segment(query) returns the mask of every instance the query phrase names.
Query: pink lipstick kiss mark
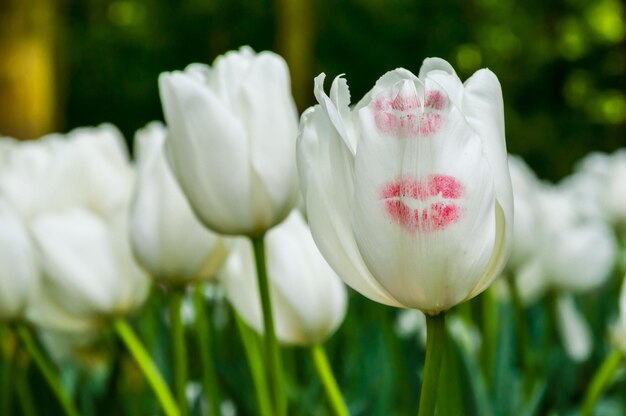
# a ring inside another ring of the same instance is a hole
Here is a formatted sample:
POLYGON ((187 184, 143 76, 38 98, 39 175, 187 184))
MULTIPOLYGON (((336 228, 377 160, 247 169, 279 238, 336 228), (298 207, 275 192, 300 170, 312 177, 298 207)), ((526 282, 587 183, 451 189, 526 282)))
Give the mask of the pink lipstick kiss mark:
POLYGON ((437 132, 442 124, 442 116, 440 113, 446 108, 447 100, 443 93, 437 90, 432 90, 425 93, 425 99, 424 108, 422 109, 420 98, 415 94, 407 94, 402 91, 394 97, 386 96, 378 97, 374 102, 375 123, 379 131, 398 137, 405 137, 428 136, 437 132))
POLYGON ((421 180, 411 177, 404 176, 397 180, 387 183, 382 189, 380 195, 381 200, 384 201, 387 213, 395 223, 411 232, 429 232, 441 230, 459 221, 462 215, 463 209, 453 201, 463 198, 464 190, 462 183, 452 176, 444 175, 431 175, 421 180), (417 201, 417 207, 410 207, 411 200, 417 201))

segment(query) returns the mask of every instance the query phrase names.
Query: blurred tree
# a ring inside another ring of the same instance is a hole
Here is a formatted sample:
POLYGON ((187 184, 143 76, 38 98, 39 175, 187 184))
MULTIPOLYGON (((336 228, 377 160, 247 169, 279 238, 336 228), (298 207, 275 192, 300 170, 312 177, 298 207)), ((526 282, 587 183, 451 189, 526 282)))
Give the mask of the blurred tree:
POLYGON ((294 97, 299 110, 303 111, 309 105, 312 98, 313 72, 314 58, 315 16, 313 6, 310 0, 275 0, 277 33, 276 40, 276 51, 285 58, 289 66, 292 79, 292 88, 294 97))
POLYGON ((55 0, 1 0, 0 9, 0 135, 7 135, 22 139, 35 138, 52 131, 56 127, 55 72, 55 30, 57 26, 55 0))

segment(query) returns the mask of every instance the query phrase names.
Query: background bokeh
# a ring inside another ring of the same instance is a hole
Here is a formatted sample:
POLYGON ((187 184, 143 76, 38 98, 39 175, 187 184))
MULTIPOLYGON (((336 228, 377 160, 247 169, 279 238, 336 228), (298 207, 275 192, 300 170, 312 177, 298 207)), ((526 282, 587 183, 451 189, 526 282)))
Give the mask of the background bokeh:
MULTIPOLYGON (((610 151, 626 145, 626 30, 624 4, 619 0, 441 0, 435 1, 385 0, 0 0, 0 134, 30 140, 54 131, 68 131, 76 127, 111 122, 120 128, 130 144, 134 132, 150 121, 163 118, 156 81, 160 72, 181 69, 192 62, 210 63, 218 55, 247 43, 257 51, 271 49, 285 56, 291 68, 294 94, 300 111, 313 104, 313 77, 323 71, 331 78, 345 73, 355 103, 384 72, 400 66, 417 73, 424 57, 439 56, 450 61, 464 80, 479 68, 488 67, 498 75, 504 90, 508 151, 522 155, 540 177, 557 180, 571 172, 576 161, 593 150, 610 151)), ((423 348, 415 337, 397 342, 396 311, 352 295, 349 313, 339 332, 328 341, 328 351, 340 384, 355 414, 412 414, 417 407, 418 376, 423 360, 423 348)), ((499 357, 498 362, 475 361, 458 342, 449 344, 447 376, 458 378, 457 386, 475 384, 472 389, 447 392, 446 405, 453 409, 465 409, 465 414, 484 414, 476 391, 488 389, 471 379, 481 365, 496 375, 488 390, 496 415, 519 415, 519 403, 512 399, 515 359, 513 311, 509 304, 486 311, 478 300, 460 310, 479 321, 485 314, 497 315, 501 322, 490 345, 498 350, 482 354, 499 357)), ((124 348, 109 336, 99 352, 105 356, 122 356, 106 368, 94 367, 88 376, 72 368, 64 373, 65 383, 73 387, 84 414, 142 414, 159 408, 130 357, 119 352, 124 348)), ((536 414, 547 414, 551 408, 573 413, 592 375, 602 359, 607 317, 616 309, 617 291, 607 288, 589 297, 583 308, 594 331, 595 355, 584 365, 574 366, 560 353, 543 348, 540 372, 553 375, 541 388, 542 398, 536 414)), ((254 414, 253 389, 229 309, 223 299, 211 305, 217 331, 218 370, 223 394, 237 404, 239 414, 254 414)), ((306 350, 286 349, 284 353, 293 415, 324 414, 325 403, 306 350)), ((162 315, 165 297, 156 289, 138 325, 140 333, 169 379, 168 327, 162 315)), ((32 394, 37 397, 38 409, 56 409, 56 402, 37 373, 32 394)), ((533 339, 539 339, 550 317, 537 307, 529 310, 533 339)), ((615 389, 617 415, 624 407, 626 382, 623 376, 615 389)), ((199 369, 194 360, 201 352, 190 347, 191 379, 199 380, 199 369)), ((86 364, 102 362, 86 355, 86 364)), ((16 380, 18 388, 27 382, 16 380)))
POLYGON ((479 68, 488 67, 498 75, 503 86, 506 108, 508 151, 522 155, 540 176, 555 180, 570 172, 574 163, 591 150, 610 151, 624 145, 626 134, 626 32, 623 3, 618 0, 572 0, 546 1, 484 0, 427 2, 408 0, 112 0, 1 0, 0 15, 0 134, 30 139, 52 131, 66 131, 77 126, 95 125, 107 120, 118 126, 128 138, 148 121, 162 118, 156 78, 160 72, 183 68, 191 62, 210 62, 218 55, 247 43, 257 50, 273 49, 287 58, 292 72, 294 92, 301 111, 313 103, 311 78, 323 70, 330 78, 345 72, 355 103, 385 71, 401 66, 416 72, 425 56, 439 56, 451 61, 463 80, 479 68))

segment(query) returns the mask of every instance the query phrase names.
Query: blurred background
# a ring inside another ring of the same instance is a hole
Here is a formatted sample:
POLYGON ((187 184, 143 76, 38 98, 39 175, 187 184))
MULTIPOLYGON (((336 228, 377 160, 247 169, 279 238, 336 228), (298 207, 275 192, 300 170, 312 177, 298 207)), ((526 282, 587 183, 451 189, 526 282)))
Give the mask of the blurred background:
POLYGON ((300 112, 313 103, 312 77, 323 71, 331 78, 345 72, 355 103, 385 71, 401 66, 416 72, 425 56, 439 56, 450 61, 464 80, 480 67, 489 67, 499 76, 505 94, 508 151, 522 155, 541 177, 557 180, 571 171, 573 163, 591 150, 610 151, 626 144, 626 29, 623 3, 618 0, 560 0, 556 1, 474 0, 465 1, 355 0, 0 0, 0 134, 29 140, 50 132, 109 121, 118 126, 129 140, 137 129, 154 119, 162 119, 156 80, 160 72, 183 68, 191 62, 211 62, 218 55, 247 43, 256 50, 272 49, 285 56, 291 68, 294 93, 300 112))
MULTIPOLYGON (((570 173, 576 161, 594 149, 609 152, 626 145, 626 30, 624 4, 618 0, 467 0, 463 1, 353 0, 0 0, 0 135, 33 140, 47 133, 107 122, 117 125, 130 142, 135 131, 150 121, 163 119, 156 79, 161 72, 181 69, 192 62, 211 63, 216 56, 247 43, 257 51, 271 49, 283 55, 290 65, 294 93, 300 112, 313 103, 313 77, 323 71, 331 78, 344 73, 356 103, 385 71, 401 66, 417 73, 424 57, 438 56, 449 60, 463 80, 483 66, 496 72, 504 90, 508 151, 521 155, 541 177, 556 180, 570 173)), ((395 310, 353 295, 346 320, 328 348, 345 395, 357 414, 412 414, 417 407, 418 371, 424 358, 416 338, 396 342, 395 310)), ((77 390, 82 410, 87 414, 144 414, 147 401, 151 410, 158 409, 151 393, 129 357, 125 356, 106 369, 95 366, 89 378, 76 371, 64 372, 64 382, 77 390), (122 373, 126 375, 120 385, 114 383, 122 373), (110 400, 118 395, 130 400, 110 400)), ((215 302, 211 314, 217 322, 218 369, 224 394, 238 404, 238 414, 253 414, 252 387, 234 325, 223 300, 215 302)), ((542 357, 547 372, 556 372, 558 382, 546 386, 550 400, 542 409, 571 409, 579 400, 603 354, 596 349, 592 362, 576 367, 560 355, 542 357)), ((511 396, 513 349, 512 308, 501 306, 501 324, 491 345, 497 345, 500 361, 480 363, 497 369, 497 380, 508 381, 491 385, 497 415, 520 414, 511 396)), ((285 354, 285 366, 293 379, 288 380, 289 396, 297 401, 292 414, 323 414, 322 390, 304 351, 290 348, 285 354)), ((169 359, 168 328, 161 316, 165 300, 157 290, 139 329, 163 369, 169 359)), ((597 345, 605 338, 605 309, 617 306, 615 290, 606 302, 607 289, 591 298, 587 312, 597 345)), ((461 386, 468 385, 479 364, 470 360, 456 343, 450 345, 452 359, 464 364, 460 375, 447 368, 447 378, 459 378, 461 386)), ((465 414, 484 414, 472 391, 447 392, 449 406, 466 409, 465 414)), ((54 409, 55 401, 40 378, 33 391, 40 409, 54 409)), ((102 355, 113 355, 122 348, 113 341, 102 346, 102 355)), ((622 377, 616 397, 625 398, 626 383, 622 377)), ((191 378, 199 379, 197 364, 191 359, 191 378)), ((539 322, 537 309, 531 311, 534 322, 539 322)), ((100 362, 86 355, 86 363, 100 362)), ((480 307, 468 306, 475 315, 480 307)), ((192 350, 189 357, 201 354, 192 350)))

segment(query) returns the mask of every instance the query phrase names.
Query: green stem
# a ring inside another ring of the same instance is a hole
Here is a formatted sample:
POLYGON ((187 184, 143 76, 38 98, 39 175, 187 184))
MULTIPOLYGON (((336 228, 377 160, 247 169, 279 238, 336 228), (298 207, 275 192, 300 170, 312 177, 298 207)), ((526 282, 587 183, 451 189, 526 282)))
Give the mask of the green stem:
POLYGON ((12 380, 15 372, 15 368, 17 344, 14 332, 5 327, 1 329, 0 338, 4 345, 0 346, 2 354, 2 372, 0 380, 0 415, 5 416, 9 416, 11 412, 13 384, 12 380))
POLYGON ((187 359, 185 339, 184 325, 182 321, 181 311, 184 294, 183 290, 175 289, 170 292, 170 303, 169 307, 172 342, 174 381, 174 389, 180 412, 182 416, 188 415, 188 405, 186 395, 187 371, 187 359))
POLYGON ((492 387, 494 376, 494 364, 496 361, 496 349, 498 329, 499 324, 498 319, 499 319, 498 304, 493 294, 492 290, 487 290, 477 299, 481 306, 481 317, 483 333, 483 341, 481 345, 482 359, 482 365, 484 376, 488 386, 492 387))
POLYGON ((524 391, 528 396, 531 392, 531 387, 532 373, 529 346, 529 333, 528 324, 523 306, 517 285, 512 276, 506 276, 506 280, 508 285, 515 316, 517 328, 517 336, 518 338, 516 343, 517 347, 519 361, 520 373, 524 375, 524 391))
POLYGON ((311 348, 311 352, 315 365, 316 369, 324 387, 325 391, 334 411, 335 415, 340 416, 348 416, 349 412, 335 378, 334 376, 325 351, 322 345, 316 345, 311 348))
POLYGON ((615 373, 624 358, 624 354, 619 350, 615 350, 610 354, 608 355, 594 376, 586 392, 582 408, 582 416, 591 416, 596 403, 604 391, 609 385, 612 380, 615 373))
POLYGON ((194 303, 196 314, 196 328, 203 370, 203 383, 207 402, 212 416, 217 416, 221 415, 221 410, 220 406, 221 402, 219 392, 217 374, 213 360, 213 355, 211 342, 212 336, 212 326, 205 305, 205 299, 203 293, 204 285, 197 285, 194 295, 194 303))
POLYGON ((250 369, 255 387, 259 411, 262 416, 272 416, 273 413, 269 395, 269 392, 264 371, 259 344, 256 338, 256 334, 245 324, 235 310, 233 313, 244 348, 246 356, 250 369))
POLYGON ((435 413, 439 375, 446 341, 445 322, 445 312, 433 316, 426 314, 427 330, 427 341, 425 362, 421 392, 420 397, 419 416, 433 416, 435 413))
POLYGON ((31 393, 27 378, 30 360, 26 352, 22 350, 18 351, 19 370, 16 378, 15 385, 16 394, 22 411, 22 415, 27 416, 37 416, 37 410, 34 405, 35 402, 31 393))
POLYGON ((115 330, 135 359, 152 388, 164 411, 167 416, 180 416, 180 412, 172 394, 152 359, 131 327, 123 318, 119 318, 112 322, 115 330))
POLYGON ((286 397, 283 390, 282 367, 279 347, 276 339, 273 318, 272 309, 266 265, 265 249, 263 237, 254 237, 252 241, 255 256, 259 293, 263 313, 265 361, 267 371, 268 383, 272 390, 275 409, 276 414, 280 416, 285 415, 287 411, 287 404, 286 397))
POLYGON ((19 337, 22 343, 34 361, 58 400, 65 414, 69 416, 78 416, 79 414, 75 406, 64 389, 60 378, 53 364, 48 359, 39 345, 34 338, 29 328, 23 325, 18 325, 16 329, 19 337))

